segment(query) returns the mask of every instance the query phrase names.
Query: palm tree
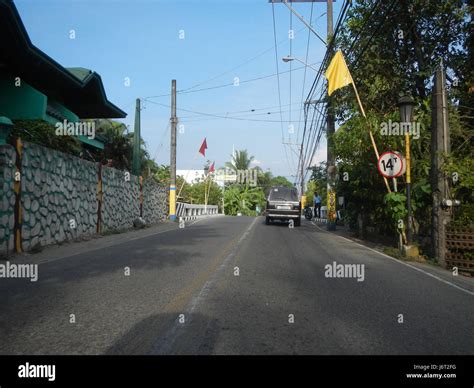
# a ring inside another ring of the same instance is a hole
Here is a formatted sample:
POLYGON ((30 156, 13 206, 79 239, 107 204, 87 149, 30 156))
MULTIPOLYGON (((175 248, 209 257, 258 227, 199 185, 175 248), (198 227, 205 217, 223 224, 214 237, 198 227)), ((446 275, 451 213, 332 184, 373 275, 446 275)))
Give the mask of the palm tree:
POLYGON ((254 156, 249 156, 247 150, 243 150, 239 151, 237 150, 232 157, 232 158, 231 162, 226 162, 226 167, 230 168, 236 172, 239 170, 247 170, 249 169, 251 164, 254 159, 254 156))
POLYGON ((100 120, 96 125, 96 132, 104 141, 105 145, 103 154, 105 160, 112 160, 114 168, 130 170, 131 168, 131 161, 133 149, 133 134, 127 133, 127 128, 123 123, 115 122, 111 120, 100 120))

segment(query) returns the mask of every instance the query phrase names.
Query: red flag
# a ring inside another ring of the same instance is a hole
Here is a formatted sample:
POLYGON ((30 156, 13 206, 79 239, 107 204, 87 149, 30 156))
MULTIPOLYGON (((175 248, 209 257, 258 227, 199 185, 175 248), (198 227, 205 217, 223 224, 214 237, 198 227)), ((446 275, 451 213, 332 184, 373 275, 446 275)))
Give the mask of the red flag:
POLYGON ((215 162, 213 162, 210 167, 209 169, 209 173, 213 173, 215 170, 215 166, 214 168, 215 162))
POLYGON ((207 146, 206 138, 205 138, 199 150, 199 154, 200 152, 204 157, 205 155, 205 151, 208 147, 207 146))

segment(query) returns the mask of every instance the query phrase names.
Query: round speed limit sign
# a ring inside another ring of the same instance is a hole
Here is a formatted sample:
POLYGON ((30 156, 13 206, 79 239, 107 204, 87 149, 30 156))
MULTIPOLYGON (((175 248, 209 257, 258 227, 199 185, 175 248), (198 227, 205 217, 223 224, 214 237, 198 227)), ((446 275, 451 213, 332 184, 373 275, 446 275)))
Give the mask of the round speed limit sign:
POLYGON ((381 154, 378 161, 377 166, 379 171, 381 175, 387 178, 395 178, 399 176, 403 173, 403 160, 398 153, 392 152, 386 152, 381 154))

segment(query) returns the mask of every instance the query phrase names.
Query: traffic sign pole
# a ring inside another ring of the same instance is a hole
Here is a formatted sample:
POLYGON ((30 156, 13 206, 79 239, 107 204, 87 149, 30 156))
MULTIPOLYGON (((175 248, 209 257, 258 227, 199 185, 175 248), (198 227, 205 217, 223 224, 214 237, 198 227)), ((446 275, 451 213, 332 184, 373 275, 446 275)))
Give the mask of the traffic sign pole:
POLYGON ((411 210, 411 167, 410 144, 410 140, 409 135, 407 132, 405 135, 406 159, 406 165, 407 163, 406 172, 406 179, 407 201, 407 224, 406 228, 407 232, 407 245, 411 245, 410 244, 412 240, 411 216, 412 211, 411 210))

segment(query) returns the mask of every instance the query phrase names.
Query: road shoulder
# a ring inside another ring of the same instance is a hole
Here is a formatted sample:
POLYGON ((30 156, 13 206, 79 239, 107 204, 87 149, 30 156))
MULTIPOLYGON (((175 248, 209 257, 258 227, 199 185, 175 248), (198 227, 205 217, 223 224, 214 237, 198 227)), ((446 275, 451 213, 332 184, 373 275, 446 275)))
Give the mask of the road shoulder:
POLYGON ((339 228, 334 232, 330 232, 325 229, 325 224, 312 222, 311 223, 320 230, 329 234, 335 235, 339 238, 351 241, 354 243, 380 255, 382 259, 384 258, 393 260, 401 264, 412 268, 445 283, 449 283, 466 291, 472 295, 474 295, 474 277, 466 276, 460 274, 456 276, 449 270, 427 263, 412 261, 401 260, 382 251, 383 246, 353 237, 347 230, 339 228))

